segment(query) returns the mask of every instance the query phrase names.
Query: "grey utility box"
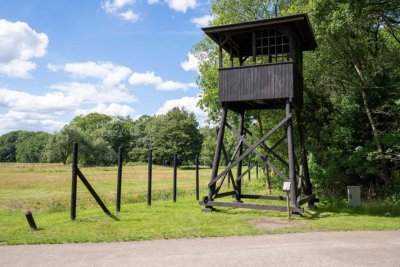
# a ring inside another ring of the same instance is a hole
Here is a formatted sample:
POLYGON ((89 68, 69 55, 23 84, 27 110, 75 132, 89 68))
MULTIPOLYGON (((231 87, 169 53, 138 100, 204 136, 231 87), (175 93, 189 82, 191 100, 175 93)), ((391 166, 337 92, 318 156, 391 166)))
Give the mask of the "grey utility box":
POLYGON ((349 206, 354 207, 360 207, 361 205, 361 201, 360 186, 347 186, 348 200, 349 206))

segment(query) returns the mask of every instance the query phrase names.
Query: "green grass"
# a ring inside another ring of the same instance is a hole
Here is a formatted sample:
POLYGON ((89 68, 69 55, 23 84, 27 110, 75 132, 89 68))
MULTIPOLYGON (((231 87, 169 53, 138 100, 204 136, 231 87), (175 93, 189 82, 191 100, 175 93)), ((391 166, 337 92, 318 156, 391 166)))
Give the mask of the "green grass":
MULTIPOLYGON (((153 183, 154 187, 152 207, 148 207, 145 202, 147 186, 147 166, 124 166, 122 212, 115 214, 116 167, 81 168, 84 174, 112 212, 112 217, 105 215, 79 181, 77 220, 72 222, 69 216, 70 186, 70 167, 56 164, 0 164, 0 244, 22 244, 120 241, 174 238, 240 235, 252 235, 270 233, 340 230, 387 230, 400 229, 399 207, 385 203, 375 202, 368 203, 357 209, 348 208, 343 201, 329 202, 322 202, 316 211, 306 210, 303 217, 291 219, 296 222, 301 222, 304 226, 288 227, 275 230, 258 229, 253 221, 261 219, 278 220, 286 220, 286 213, 227 208, 223 208, 211 213, 201 212, 201 207, 197 204, 194 194, 194 170, 189 168, 178 169, 178 202, 173 204, 171 195, 172 181, 172 168, 154 166, 153 183), (40 231, 31 231, 23 214, 29 208, 32 212, 40 231), (392 217, 385 217, 384 212, 391 212, 392 217)), ((254 180, 244 182, 243 192, 263 191, 263 184, 254 180)), ((210 170, 205 168, 200 171, 202 195, 206 194, 206 186, 209 178, 210 170)))

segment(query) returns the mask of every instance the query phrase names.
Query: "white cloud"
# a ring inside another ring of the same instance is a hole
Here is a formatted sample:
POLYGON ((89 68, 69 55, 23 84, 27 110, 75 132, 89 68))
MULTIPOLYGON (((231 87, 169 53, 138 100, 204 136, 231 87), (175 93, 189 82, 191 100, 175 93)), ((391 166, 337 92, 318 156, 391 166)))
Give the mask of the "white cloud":
POLYGON ((168 91, 181 90, 186 91, 192 88, 196 88, 197 86, 196 84, 192 82, 190 83, 184 83, 173 81, 166 81, 156 86, 156 89, 162 91, 168 91))
POLYGON ((112 14, 118 11, 127 6, 131 6, 135 4, 136 1, 134 0, 103 0, 101 4, 102 9, 104 9, 107 13, 111 13, 112 14))
POLYGON ((131 22, 135 22, 139 19, 139 15, 135 13, 131 10, 127 10, 126 12, 119 13, 118 15, 124 20, 131 22))
POLYGON ((0 107, 5 107, 11 110, 21 112, 25 112, 38 113, 52 115, 59 115, 67 110, 72 108, 77 107, 77 99, 73 96, 67 96, 59 92, 47 93, 44 95, 35 95, 24 92, 11 90, 3 88, 0 88, 0 107))
POLYGON ((120 103, 132 103, 137 101, 137 98, 129 93, 125 88, 113 88, 105 87, 100 84, 85 83, 73 82, 67 82, 61 83, 54 84, 49 87, 52 89, 58 90, 69 96, 74 97, 78 103, 111 103, 115 102, 120 103))
POLYGON ((115 15, 123 20, 131 22, 135 22, 138 21, 140 16, 131 9, 127 9, 128 6, 132 6, 137 2, 134 0, 103 0, 101 4, 101 8, 111 15, 115 15))
POLYGON ((163 82, 161 77, 155 75, 155 74, 156 73, 147 71, 144 73, 140 73, 134 72, 130 78, 129 79, 129 83, 133 85, 141 85, 139 84, 148 85, 157 85, 162 83, 163 82))
POLYGON ((196 27, 200 28, 203 27, 207 27, 214 18, 214 16, 210 15, 205 15, 201 17, 196 17, 191 20, 192 23, 196 25, 196 27))
POLYGON ((181 90, 186 91, 190 89, 191 88, 196 88, 197 86, 194 82, 188 83, 184 83, 176 81, 170 81, 172 80, 164 81, 161 77, 157 76, 156 76, 154 72, 146 71, 148 72, 142 73, 138 73, 136 72, 132 74, 132 75, 129 79, 129 83, 133 85, 150 85, 155 86, 156 90, 163 91, 168 91, 181 90))
POLYGON ((129 68, 119 65, 115 65, 110 62, 97 62, 87 61, 89 62, 84 62, 68 63, 63 66, 57 66, 50 64, 48 65, 48 69, 52 71, 56 71, 61 69, 75 77, 82 78, 94 78, 101 79, 103 84, 110 87, 115 86, 119 84, 123 81, 127 79, 131 72, 129 68))
POLYGON ((147 0, 147 3, 151 5, 154 4, 159 3, 159 0, 147 0))
POLYGON ((187 9, 189 8, 193 9, 197 7, 197 1, 195 0, 165 0, 165 1, 169 6, 172 9, 176 11, 186 13, 187 9))
POLYGON ((74 113, 77 115, 84 115, 95 112, 97 113, 104 114, 112 116, 131 116, 132 118, 136 118, 137 116, 135 110, 131 107, 127 105, 121 105, 116 103, 112 103, 108 106, 102 103, 99 104, 93 108, 89 109, 79 109, 74 113))
POLYGON ((198 74, 199 70, 199 60, 191 53, 187 53, 188 59, 182 62, 181 63, 181 67, 186 71, 196 71, 198 74))
POLYGON ((36 64, 30 60, 36 58, 43 57, 46 53, 48 42, 48 38, 46 34, 42 33, 38 33, 27 24, 23 22, 10 22, 0 18, 0 73, 10 77, 27 78, 32 77, 30 72, 36 68, 36 64))
POLYGON ((46 116, 42 114, 37 114, 29 112, 16 112, 12 110, 5 114, 0 114, 0 134, 15 130, 20 130, 35 131, 40 130, 52 133, 52 132, 60 130, 66 123, 53 119, 52 117, 46 116))
POLYGON ((6 132, 14 130, 42 130, 52 132, 60 129, 65 123, 57 120, 61 116, 78 107, 78 104, 73 96, 67 96, 59 92, 49 93, 42 95, 35 95, 24 92, 1 88, 0 89, 0 107, 8 108, 8 112, 4 114, 0 114, 0 134, 6 132))
POLYGON ((59 70, 59 66, 49 63, 47 66, 47 69, 52 72, 57 72, 59 70))
POLYGON ((168 100, 157 110, 156 115, 166 114, 168 111, 175 107, 181 108, 185 108, 187 111, 192 112, 194 113, 197 119, 197 120, 201 126, 204 125, 204 122, 207 118, 207 113, 200 109, 197 105, 200 98, 199 96, 195 97, 184 97, 177 99, 168 100))

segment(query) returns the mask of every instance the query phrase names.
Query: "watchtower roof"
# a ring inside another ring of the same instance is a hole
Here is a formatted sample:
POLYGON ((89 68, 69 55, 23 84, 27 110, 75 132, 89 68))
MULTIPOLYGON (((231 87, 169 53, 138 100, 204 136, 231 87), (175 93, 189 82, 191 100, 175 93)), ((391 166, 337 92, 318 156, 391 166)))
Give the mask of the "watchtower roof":
POLYGON ((232 46, 236 49, 233 52, 234 56, 238 56, 239 51, 242 56, 251 56, 252 37, 251 32, 255 30, 262 30, 272 28, 278 28, 282 26, 288 26, 292 27, 301 46, 300 49, 304 51, 316 50, 317 45, 309 19, 307 14, 297 14, 295 15, 278 17, 269 19, 259 20, 248 22, 239 23, 208 27, 202 29, 211 39, 218 43, 225 39, 227 41, 222 43, 222 48, 229 53, 232 46))

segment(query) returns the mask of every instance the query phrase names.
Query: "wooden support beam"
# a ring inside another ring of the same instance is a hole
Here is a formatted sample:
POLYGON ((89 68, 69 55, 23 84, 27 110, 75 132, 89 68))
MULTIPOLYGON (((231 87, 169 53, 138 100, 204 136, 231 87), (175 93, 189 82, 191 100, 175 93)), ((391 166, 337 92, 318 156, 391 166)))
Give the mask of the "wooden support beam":
MULTIPOLYGON (((289 172, 289 178, 291 183, 290 186, 290 191, 291 205, 297 207, 298 204, 296 200, 297 200, 297 189, 295 171, 294 149, 293 143, 292 126, 292 119, 287 120, 286 134, 287 133, 288 146, 288 150, 289 172)), ((290 116, 291 114, 291 108, 289 99, 287 99, 286 102, 286 116, 290 116)))
POLYGON ((303 198, 298 201, 297 202, 298 206, 300 206, 315 199, 315 195, 313 194, 308 196, 307 196, 303 198))
MULTIPOLYGON (((281 172, 270 162, 266 159, 266 155, 262 155, 259 151, 255 150, 254 149, 254 153, 256 153, 260 158, 261 159, 278 175, 284 180, 287 181, 289 180, 286 175, 285 175, 281 172)), ((243 141, 243 142, 246 146, 251 147, 251 145, 244 137, 239 135, 229 124, 230 123, 226 123, 226 125, 233 133, 239 140, 243 141)), ((263 143, 262 141, 261 145, 263 143)))
POLYGON ((105 213, 109 215, 111 214, 110 212, 97 194, 93 188, 85 177, 78 168, 77 170, 77 174, 78 176, 91 194, 102 209, 105 213))
POLYGON ((230 192, 225 192, 218 194, 214 196, 214 200, 216 198, 221 198, 223 197, 235 195, 235 191, 228 191, 230 192))
POLYGON ((278 129, 286 123, 291 117, 291 114, 283 119, 272 129, 268 132, 258 141, 249 148, 231 164, 231 165, 218 175, 211 179, 209 186, 215 185, 216 180, 217 181, 230 170, 237 165, 239 161, 241 161, 252 152, 256 148, 269 137, 278 129))
MULTIPOLYGON (((204 201, 200 201, 199 203, 200 205, 211 206, 227 207, 238 208, 254 209, 261 210, 271 210, 276 211, 287 212, 287 207, 285 206, 263 205, 265 204, 252 204, 236 202, 221 202, 209 201, 205 203, 204 201)), ((291 212, 297 213, 301 213, 304 212, 304 209, 296 207, 291 207, 291 212)))
POLYGON ((242 195, 242 198, 245 199, 253 199, 270 200, 285 200, 288 198, 285 196, 280 196, 264 195, 250 195, 244 194, 246 195, 242 195))
POLYGON ((219 166, 222 147, 224 134, 227 115, 228 110, 226 106, 224 106, 222 110, 221 122, 220 125, 218 133, 216 146, 213 164, 213 168, 212 170, 210 182, 208 186, 209 187, 209 191, 208 195, 210 200, 213 195, 214 195, 216 186, 215 183, 217 180, 227 173, 230 169, 223 174, 222 175, 218 175, 218 170, 219 166), (218 177, 218 179, 215 178, 218 177))

